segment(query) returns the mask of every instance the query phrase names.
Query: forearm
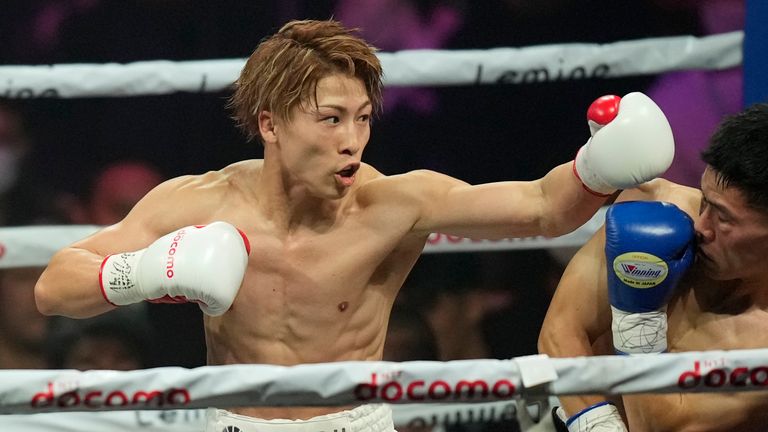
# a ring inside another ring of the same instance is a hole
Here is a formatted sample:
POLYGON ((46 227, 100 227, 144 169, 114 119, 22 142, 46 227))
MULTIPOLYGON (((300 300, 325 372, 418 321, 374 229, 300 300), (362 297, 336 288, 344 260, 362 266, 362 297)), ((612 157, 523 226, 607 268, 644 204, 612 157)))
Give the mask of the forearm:
POLYGON ((546 174, 539 182, 543 199, 541 227, 545 236, 554 237, 569 233, 586 223, 605 202, 606 198, 588 192, 577 177, 573 173, 572 161, 558 166, 546 174))
MULTIPOLYGON (((554 358, 568 357, 591 356, 603 354, 603 350, 598 347, 605 345, 602 340, 609 340, 609 337, 601 338, 594 345, 590 343, 589 339, 586 333, 578 333, 568 334, 568 329, 564 328, 558 329, 551 325, 545 324, 539 338, 538 346, 540 353, 549 355, 554 358)), ((567 415, 571 416, 588 407, 606 400, 606 397, 601 395, 575 395, 571 396, 559 396, 558 398, 562 407, 567 415)))
POLYGON ((70 247, 57 252, 51 260, 35 286, 35 295, 37 306, 41 313, 48 315, 61 315, 73 318, 88 318, 108 311, 115 308, 103 298, 99 282, 99 272, 103 257, 84 249, 70 247))

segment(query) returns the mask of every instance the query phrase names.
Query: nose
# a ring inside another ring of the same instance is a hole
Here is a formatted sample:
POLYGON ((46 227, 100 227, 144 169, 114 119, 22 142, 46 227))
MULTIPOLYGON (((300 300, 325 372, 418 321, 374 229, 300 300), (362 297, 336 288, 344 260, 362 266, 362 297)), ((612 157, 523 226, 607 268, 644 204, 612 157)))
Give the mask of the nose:
POLYGON ((712 241, 714 237, 714 233, 709 222, 709 211, 704 211, 706 212, 701 213, 699 217, 694 223, 694 227, 696 234, 698 244, 704 244, 712 241))
POLYGON ((350 156, 354 156, 358 154, 364 146, 367 140, 367 134, 355 125, 351 124, 349 127, 345 128, 344 135, 338 153, 350 156))

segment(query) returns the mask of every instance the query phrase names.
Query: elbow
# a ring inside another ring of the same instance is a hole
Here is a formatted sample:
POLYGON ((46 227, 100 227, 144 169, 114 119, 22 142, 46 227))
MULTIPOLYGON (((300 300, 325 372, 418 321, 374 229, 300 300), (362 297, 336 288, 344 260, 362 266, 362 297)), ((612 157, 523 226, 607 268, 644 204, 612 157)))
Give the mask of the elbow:
POLYGON ((56 303, 50 289, 44 280, 44 274, 42 275, 35 285, 34 290, 35 303, 37 308, 40 313, 47 316, 56 315, 57 311, 56 303))
POLYGON ((555 346, 552 333, 549 327, 545 323, 540 331, 537 343, 538 352, 541 354, 545 354, 555 358, 558 354, 554 348, 555 346))

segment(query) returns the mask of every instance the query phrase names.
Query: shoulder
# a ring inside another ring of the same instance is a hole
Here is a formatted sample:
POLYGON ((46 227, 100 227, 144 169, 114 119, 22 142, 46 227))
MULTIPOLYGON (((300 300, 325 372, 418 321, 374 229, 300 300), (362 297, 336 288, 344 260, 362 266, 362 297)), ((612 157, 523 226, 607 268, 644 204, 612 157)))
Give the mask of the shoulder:
POLYGON ((641 185, 636 188, 626 190, 621 193, 616 201, 630 201, 634 200, 649 201, 662 201, 674 204, 687 213, 694 217, 698 215, 701 198, 701 193, 699 189, 694 188, 674 183, 665 179, 658 178, 641 185))
POLYGON ((262 160, 245 160, 228 165, 221 169, 194 175, 186 175, 174 178, 168 181, 159 188, 158 192, 189 194, 215 196, 218 194, 225 194, 237 189, 240 184, 250 181, 261 172, 262 160))
POLYGON ((430 196, 446 190, 452 186, 460 185, 464 185, 465 183, 443 174, 434 171, 422 169, 395 175, 388 176, 380 173, 371 167, 378 175, 370 176, 361 186, 359 192, 361 198, 374 198, 391 197, 396 196, 400 198, 406 198, 410 196, 414 198, 430 196))
POLYGON ((445 202, 445 197, 452 188, 466 184, 448 176, 427 170, 418 170, 400 174, 388 176, 380 173, 367 177, 366 181, 362 182, 355 195, 354 202, 359 208, 374 211, 376 215, 383 217, 389 221, 408 224, 412 226, 437 208, 439 203, 445 202))
POLYGON ((156 187, 145 196, 134 208, 126 219, 130 222, 151 223, 162 221, 162 225, 166 225, 174 227, 198 224, 207 220, 216 212, 233 193, 237 193, 240 178, 245 178, 246 171, 256 167, 252 164, 237 163, 226 167, 220 170, 216 170, 194 175, 184 175, 167 180, 156 187))

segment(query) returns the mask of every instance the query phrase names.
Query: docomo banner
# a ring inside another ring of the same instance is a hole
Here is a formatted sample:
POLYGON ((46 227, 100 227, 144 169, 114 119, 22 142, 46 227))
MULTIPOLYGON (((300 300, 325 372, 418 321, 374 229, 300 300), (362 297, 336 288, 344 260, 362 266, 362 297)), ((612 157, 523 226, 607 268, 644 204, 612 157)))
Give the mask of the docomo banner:
POLYGON ((457 403, 502 401, 520 397, 540 397, 549 395, 654 393, 742 391, 768 390, 768 349, 698 352, 627 356, 608 356, 552 359, 542 356, 503 360, 474 360, 443 362, 341 362, 292 366, 252 365, 211 366, 192 369, 176 368, 159 368, 126 372, 106 371, 0 370, 0 414, 65 411, 141 410, 249 406, 331 406, 381 402, 396 404, 417 403, 457 403))
MULTIPOLYGON (((0 431, 48 432, 54 430, 58 432, 98 432, 118 430, 152 432, 198 432, 205 429, 206 414, 204 409, 170 409, 161 411, 66 412, 43 413, 35 415, 0 415, 0 431)), ((394 423, 396 428, 457 425, 468 423, 486 423, 506 421, 517 421, 523 430, 529 431, 534 424, 543 427, 551 423, 549 406, 556 406, 556 401, 531 401, 515 400, 484 403, 460 404, 433 404, 427 405, 405 404, 392 406, 394 423)))
POLYGON ((768 390, 768 349, 715 351, 607 356, 563 359, 550 359, 558 374, 558 378, 550 383, 547 389, 553 395, 598 394, 668 393, 709 392, 729 392, 762 391, 768 390))
POLYGON ((440 233, 431 233, 424 248, 424 253, 463 252, 515 250, 549 248, 570 247, 577 247, 582 245, 604 224, 606 208, 600 208, 590 220, 569 234, 553 238, 538 237, 508 238, 497 240, 484 240, 472 239, 440 233))
MULTIPOLYGON (((0 227, 0 269, 28 266, 45 266, 56 251, 96 232, 101 227, 92 225, 75 225, 71 226, 46 226, 0 227)), ((586 223, 570 234, 550 239, 535 237, 495 240, 476 240, 436 233, 429 236, 423 253, 460 252, 568 247, 581 246, 603 224, 606 208, 602 208, 586 223)))
POLYGON ((388 362, 349 362, 301 365, 290 367, 267 365, 243 365, 211 366, 192 369, 176 368, 159 368, 126 372, 106 371, 0 371, 0 413, 29 413, 63 411, 84 411, 206 408, 213 406, 330 406, 380 402, 397 403, 430 402, 490 402, 515 398, 522 382, 515 361, 477 360, 478 361, 392 363, 388 362))

